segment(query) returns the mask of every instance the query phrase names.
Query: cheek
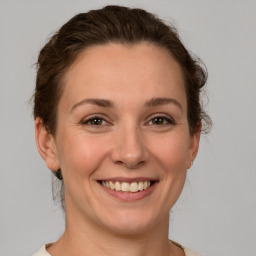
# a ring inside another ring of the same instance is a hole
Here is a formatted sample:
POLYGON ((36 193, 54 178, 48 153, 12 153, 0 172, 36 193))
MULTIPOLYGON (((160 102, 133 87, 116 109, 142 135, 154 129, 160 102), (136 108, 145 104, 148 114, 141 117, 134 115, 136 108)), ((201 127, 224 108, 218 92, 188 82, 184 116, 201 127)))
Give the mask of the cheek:
POLYGON ((87 176, 93 173, 99 166, 102 162, 108 151, 107 144, 102 141, 102 138, 90 137, 83 133, 79 133, 81 134, 76 134, 72 136, 65 136, 65 140, 61 143, 59 149, 60 149, 60 153, 59 157, 60 161, 60 165, 63 171, 68 177, 71 173, 73 177, 77 175, 79 177, 83 176, 87 176))
POLYGON ((152 154, 165 170, 165 171, 174 173, 178 172, 179 174, 182 170, 186 171, 187 164, 187 160, 189 153, 189 147, 188 140, 186 140, 186 136, 182 135, 175 134, 175 135, 167 137, 163 138, 165 139, 160 138, 159 141, 155 141, 151 146, 152 150, 152 154))
POLYGON ((182 190, 184 186, 185 181, 187 172, 187 160, 189 149, 189 145, 186 134, 173 133, 169 135, 164 138, 157 138, 151 145, 151 151, 157 169, 160 167, 161 195, 158 199, 160 203, 163 214, 169 213, 170 210, 178 199, 182 190))

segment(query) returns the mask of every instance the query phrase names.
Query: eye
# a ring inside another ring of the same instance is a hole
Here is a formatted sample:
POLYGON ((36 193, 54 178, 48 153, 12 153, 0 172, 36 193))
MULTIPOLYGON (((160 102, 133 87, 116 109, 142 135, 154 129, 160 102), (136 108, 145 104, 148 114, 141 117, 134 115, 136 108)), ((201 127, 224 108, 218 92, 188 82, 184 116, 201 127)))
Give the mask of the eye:
POLYGON ((94 117, 91 117, 84 119, 81 121, 82 125, 95 126, 101 126, 106 125, 108 124, 106 120, 102 118, 97 116, 92 116, 94 117))
POLYGON ((162 126, 175 125, 175 121, 170 117, 164 116, 154 116, 148 123, 148 125, 162 126))

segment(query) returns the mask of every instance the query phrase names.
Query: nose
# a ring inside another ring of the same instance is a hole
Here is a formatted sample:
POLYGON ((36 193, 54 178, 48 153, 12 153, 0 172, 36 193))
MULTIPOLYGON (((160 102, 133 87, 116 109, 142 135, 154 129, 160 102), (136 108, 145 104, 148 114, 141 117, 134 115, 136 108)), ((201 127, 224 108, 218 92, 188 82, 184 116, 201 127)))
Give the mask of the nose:
POLYGON ((145 144, 145 140, 143 136, 137 127, 127 127, 123 129, 119 129, 115 134, 113 149, 111 153, 111 158, 114 163, 125 166, 126 168, 133 169, 137 168, 140 166, 145 164, 149 159, 149 152, 145 144))

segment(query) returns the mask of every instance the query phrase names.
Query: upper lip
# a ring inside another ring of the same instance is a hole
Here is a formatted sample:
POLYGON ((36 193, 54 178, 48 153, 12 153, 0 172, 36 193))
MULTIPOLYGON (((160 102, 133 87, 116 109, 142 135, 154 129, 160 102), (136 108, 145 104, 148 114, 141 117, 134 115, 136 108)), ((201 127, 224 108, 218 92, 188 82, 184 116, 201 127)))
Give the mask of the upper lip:
POLYGON ((158 181, 158 179, 149 177, 136 177, 132 178, 124 177, 113 177, 109 178, 106 178, 98 180, 99 181, 104 181, 121 182, 125 182, 130 183, 134 182, 147 181, 158 181))

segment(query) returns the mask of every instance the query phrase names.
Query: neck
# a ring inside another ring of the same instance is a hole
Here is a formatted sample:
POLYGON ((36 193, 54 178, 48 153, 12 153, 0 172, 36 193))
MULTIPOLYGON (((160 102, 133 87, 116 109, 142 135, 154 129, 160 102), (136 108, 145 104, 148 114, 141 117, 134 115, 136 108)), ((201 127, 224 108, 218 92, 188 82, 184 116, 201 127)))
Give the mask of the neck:
POLYGON ((99 256, 146 256, 164 255, 168 256, 175 255, 179 255, 179 249, 174 245, 169 242, 168 237, 169 216, 164 220, 153 227, 138 234, 122 234, 113 232, 93 224, 89 221, 81 222, 74 218, 69 218, 67 215, 66 220, 66 229, 62 237, 52 246, 48 250, 52 256, 57 256, 59 255, 64 256, 69 255, 80 256, 84 255, 99 256))

